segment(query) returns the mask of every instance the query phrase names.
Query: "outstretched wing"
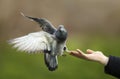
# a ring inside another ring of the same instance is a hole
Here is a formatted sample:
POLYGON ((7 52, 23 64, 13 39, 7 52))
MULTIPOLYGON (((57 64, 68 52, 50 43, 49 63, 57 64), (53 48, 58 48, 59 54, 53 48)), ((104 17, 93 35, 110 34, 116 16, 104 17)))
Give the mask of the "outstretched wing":
POLYGON ((17 48, 19 49, 17 50, 28 52, 28 53, 33 52, 38 52, 43 51, 49 48, 49 46, 48 48, 49 44, 46 36, 49 36, 49 34, 43 31, 38 32, 32 33, 31 33, 27 35, 13 39, 9 41, 9 43, 15 45, 12 47, 17 48))
POLYGON ((56 30, 56 29, 52 24, 51 22, 44 18, 38 18, 27 16, 25 16, 22 12, 21 15, 23 15, 23 16, 28 18, 40 24, 40 27, 42 27, 42 30, 48 33, 53 34, 56 30))

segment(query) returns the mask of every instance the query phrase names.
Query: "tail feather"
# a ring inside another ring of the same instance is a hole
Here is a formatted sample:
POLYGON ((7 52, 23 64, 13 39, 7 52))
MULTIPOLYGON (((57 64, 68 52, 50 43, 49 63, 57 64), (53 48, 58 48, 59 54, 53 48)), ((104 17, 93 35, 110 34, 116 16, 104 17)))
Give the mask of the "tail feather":
POLYGON ((58 63, 57 56, 53 56, 47 53, 45 53, 44 56, 45 63, 49 70, 52 71, 56 70, 58 67, 58 63))

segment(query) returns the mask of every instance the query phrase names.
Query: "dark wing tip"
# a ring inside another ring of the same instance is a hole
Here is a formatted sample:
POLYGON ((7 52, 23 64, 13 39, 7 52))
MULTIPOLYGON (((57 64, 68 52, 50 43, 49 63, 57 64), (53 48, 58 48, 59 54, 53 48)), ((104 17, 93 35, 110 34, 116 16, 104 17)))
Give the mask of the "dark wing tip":
POLYGON ((32 21, 34 21, 34 18, 29 16, 24 15, 23 11, 22 13, 21 11, 20 13, 22 16, 27 18, 31 20, 32 21))
POLYGON ((35 21, 36 22, 41 25, 39 26, 42 27, 42 30, 48 33, 53 34, 56 30, 56 29, 52 24, 51 22, 44 18, 36 18, 29 16, 24 15, 24 13, 20 12, 20 13, 22 16, 27 18, 31 20, 31 21, 35 21))

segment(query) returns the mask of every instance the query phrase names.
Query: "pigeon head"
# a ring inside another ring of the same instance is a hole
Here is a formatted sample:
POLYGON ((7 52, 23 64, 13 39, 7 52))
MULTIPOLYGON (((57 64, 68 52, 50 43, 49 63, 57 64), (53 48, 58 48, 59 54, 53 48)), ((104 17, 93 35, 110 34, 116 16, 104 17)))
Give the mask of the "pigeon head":
POLYGON ((55 31, 55 36, 59 42, 64 42, 67 38, 67 34, 68 36, 67 31, 64 27, 63 25, 59 25, 59 26, 56 32, 55 31))

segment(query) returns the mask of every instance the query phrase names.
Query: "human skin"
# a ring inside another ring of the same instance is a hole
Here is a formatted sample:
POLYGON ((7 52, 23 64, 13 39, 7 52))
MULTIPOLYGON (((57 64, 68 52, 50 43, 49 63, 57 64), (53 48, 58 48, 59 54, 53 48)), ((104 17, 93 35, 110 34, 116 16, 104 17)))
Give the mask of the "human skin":
POLYGON ((104 65, 108 65, 107 64, 109 60, 109 57, 105 56, 101 51, 94 51, 90 49, 87 49, 85 54, 84 52, 83 52, 79 49, 78 49, 74 51, 70 51, 70 55, 83 59, 91 61, 95 61, 100 63, 104 65))

